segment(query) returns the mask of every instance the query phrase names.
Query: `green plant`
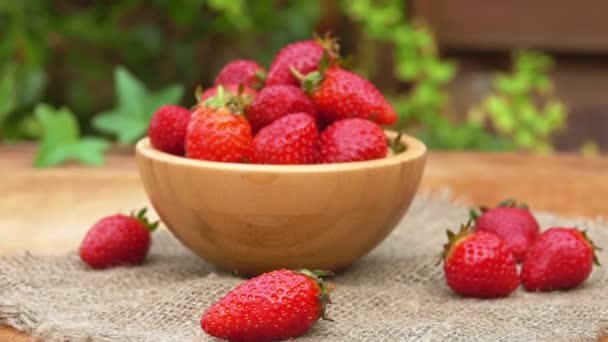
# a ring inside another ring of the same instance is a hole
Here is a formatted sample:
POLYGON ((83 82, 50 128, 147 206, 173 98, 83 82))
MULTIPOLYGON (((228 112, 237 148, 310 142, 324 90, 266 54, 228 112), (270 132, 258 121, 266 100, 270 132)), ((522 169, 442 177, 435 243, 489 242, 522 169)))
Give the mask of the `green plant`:
POLYGON ((39 167, 46 167, 58 165, 68 161, 77 161, 84 164, 95 165, 101 165, 104 160, 104 152, 111 146, 108 142, 102 139, 91 137, 80 137, 79 127, 73 113, 67 108, 56 109, 46 104, 40 104, 35 107, 35 114, 38 121, 44 130, 38 152, 34 161, 34 166, 39 167))
POLYGON ((513 57, 513 70, 511 74, 499 73, 494 80, 494 92, 486 98, 480 106, 474 107, 469 114, 469 120, 479 122, 488 119, 499 134, 512 141, 517 148, 542 152, 551 150, 550 136, 564 126, 567 113, 564 104, 554 96, 552 82, 548 74, 552 64, 550 56, 534 51, 517 51, 513 57))
POLYGON ((183 94, 183 87, 178 84, 171 85, 159 91, 152 93, 138 80, 123 67, 117 67, 115 71, 115 90, 118 103, 116 108, 112 110, 100 113, 93 119, 93 126, 101 131, 115 135, 120 143, 132 143, 145 134, 150 121, 155 110, 165 104, 174 104, 179 102, 183 94))

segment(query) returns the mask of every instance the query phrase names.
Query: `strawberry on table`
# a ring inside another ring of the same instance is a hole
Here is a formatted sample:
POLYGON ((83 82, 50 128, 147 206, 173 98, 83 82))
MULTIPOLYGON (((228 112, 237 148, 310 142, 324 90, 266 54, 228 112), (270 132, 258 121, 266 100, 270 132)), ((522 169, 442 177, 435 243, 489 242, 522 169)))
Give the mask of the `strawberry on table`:
POLYGON ((472 209, 471 216, 475 223, 475 230, 491 232, 495 234, 504 240, 511 249, 517 262, 523 262, 529 249, 540 234, 540 229, 537 221, 529 210, 527 205, 523 204, 518 204, 512 199, 508 199, 499 204, 496 208, 491 208, 481 207, 481 215, 472 209))
POLYGON ((317 109, 305 93, 298 87, 291 85, 282 85, 268 86, 262 89, 247 109, 247 118, 255 132, 259 131, 261 128, 286 115, 292 113, 304 112, 309 114, 316 118, 317 116, 317 109))
POLYGON ((521 278, 522 283, 527 291, 542 291, 565 290, 576 287, 582 283, 589 277, 594 263, 599 266, 599 262, 593 250, 599 250, 587 236, 586 233, 573 228, 553 227, 542 233, 528 252, 527 258, 522 267, 521 278))
POLYGON ((387 140, 381 127, 374 123, 368 120, 356 118, 338 120, 325 129, 321 135, 320 142, 320 153, 319 162, 324 163, 330 163, 360 161, 383 158, 387 156, 388 147, 387 140))
POLYGON ((253 137, 249 123, 242 115, 242 105, 239 98, 232 96, 225 96, 223 86, 219 86, 217 95, 198 105, 193 114, 187 129, 185 150, 188 158, 214 161, 239 163, 249 161, 253 137))
POLYGON ((339 48, 334 39, 327 36, 323 38, 318 37, 313 40, 309 40, 297 42, 288 45, 281 49, 275 57, 272 62, 267 75, 266 84, 268 86, 279 84, 288 84, 296 86, 300 84, 297 78, 291 73, 290 68, 297 70, 300 74, 305 75, 313 71, 318 70, 320 61, 325 53, 329 59, 334 60, 338 58, 339 48))
POLYGON ((462 225, 460 231, 456 234, 450 231, 446 232, 449 240, 444 246, 442 257, 444 264, 444 271, 447 284, 455 292, 466 297, 489 298, 503 297, 507 296, 519 286, 519 277, 517 271, 516 264, 511 252, 505 243, 496 235, 483 231, 470 232, 470 222, 466 225, 462 225))
POLYGON ((183 156, 185 152, 184 149, 184 144, 187 126, 191 116, 190 110, 179 106, 165 105, 159 108, 155 113, 152 118, 149 126, 148 133, 152 146, 157 149, 171 154, 183 156))
POLYGON ((159 222, 150 223, 145 216, 146 210, 145 208, 130 216, 119 214, 106 217, 97 222, 88 232, 82 242, 79 251, 80 259, 92 267, 98 269, 127 264, 141 264, 144 260, 148 252, 151 242, 151 232, 155 230, 159 222))
POLYGON ((302 270, 296 271, 282 269, 260 275, 241 284, 232 290, 216 303, 211 306, 203 315, 200 322, 202 328, 208 335, 232 341, 255 341, 259 342, 272 341, 294 338, 305 334, 319 318, 325 318, 325 306, 330 303, 328 286, 320 278, 331 274, 330 272, 302 270))
POLYGON ((368 119, 372 120, 381 125, 392 125, 397 121, 398 117, 394 108, 374 85, 364 78, 352 72, 340 68, 335 65, 326 69, 322 68, 305 76, 301 75, 292 68, 292 72, 300 79, 305 90, 310 96, 323 119, 330 122, 353 117, 368 119))
POLYGON ((263 67, 259 65, 254 61, 250 60, 235 60, 230 62, 223 67, 217 76, 214 83, 215 86, 232 84, 237 85, 242 84, 245 86, 257 89, 261 88, 263 85, 265 76, 263 67))
POLYGON ((319 147, 319 134, 315 119, 310 115, 306 113, 293 113, 285 116, 275 121, 262 129, 254 136, 251 160, 252 163, 265 164, 309 164, 316 163, 318 157, 319 147))

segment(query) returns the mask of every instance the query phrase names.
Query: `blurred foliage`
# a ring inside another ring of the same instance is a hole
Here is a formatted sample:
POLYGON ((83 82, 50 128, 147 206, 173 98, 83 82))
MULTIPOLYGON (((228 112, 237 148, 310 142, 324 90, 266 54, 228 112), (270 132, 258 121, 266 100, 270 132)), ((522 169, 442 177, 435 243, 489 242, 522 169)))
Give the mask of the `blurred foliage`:
POLYGON ((117 136, 119 142, 124 143, 132 143, 145 134, 154 112, 162 105, 178 103, 183 93, 183 87, 178 84, 167 87, 157 92, 152 93, 137 79, 122 67, 118 67, 115 71, 115 86, 116 96, 118 103, 116 108, 105 112, 100 113, 93 119, 93 126, 101 131, 113 134, 117 136))
POLYGON ((35 107, 35 115, 43 129, 43 134, 38 153, 33 165, 40 167, 45 167, 57 165, 67 161, 76 161, 90 165, 101 165, 104 160, 104 152, 111 146, 108 142, 102 139, 93 137, 87 137, 81 138, 77 122, 72 112, 65 108, 55 109, 46 104, 40 104, 35 107))
POLYGON ((70 159, 95 164, 105 147, 103 143, 79 138, 81 131, 85 135, 97 134, 124 143, 131 143, 143 135, 154 109, 163 103, 179 103, 190 107, 195 100, 190 95, 198 84, 209 85, 222 65, 234 58, 252 58, 267 66, 278 49, 290 42, 309 38, 318 26, 322 7, 335 7, 347 17, 335 17, 334 21, 350 20, 345 29, 344 25, 333 28, 336 32, 344 31, 344 47, 354 53, 354 69, 379 83, 400 114, 398 128, 417 134, 432 148, 498 150, 521 148, 532 150, 548 150, 549 135, 564 124, 565 108, 553 97, 547 72, 550 65, 549 57, 535 53, 517 53, 515 60, 513 74, 497 75, 492 95, 471 110, 467 120, 454 120, 450 114, 449 98, 444 88, 453 78, 458 69, 455 63, 441 59, 431 31, 422 23, 408 18, 404 0, 344 0, 335 2, 274 0, 110 0, 102 2, 66 0, 0 1, 0 140, 42 139, 41 158, 36 165, 49 165, 70 159), (57 140, 48 130, 64 128, 57 140), (49 139, 70 145, 62 152, 58 143, 48 143, 49 139), (95 156, 88 160, 79 153, 89 150, 95 156), (48 103, 63 108, 59 110, 37 103, 48 103), (392 65, 382 62, 388 57, 392 65))
POLYGON ((517 148, 542 152, 552 151, 552 147, 549 139, 551 134, 564 127, 566 116, 566 111, 563 103, 554 97, 552 83, 547 74, 552 65, 552 59, 547 55, 533 51, 519 51, 514 54, 513 61, 513 70, 511 74, 499 73, 494 80, 494 93, 487 97, 479 108, 474 106, 469 114, 470 121, 481 121, 488 118, 498 133, 510 139, 517 148))

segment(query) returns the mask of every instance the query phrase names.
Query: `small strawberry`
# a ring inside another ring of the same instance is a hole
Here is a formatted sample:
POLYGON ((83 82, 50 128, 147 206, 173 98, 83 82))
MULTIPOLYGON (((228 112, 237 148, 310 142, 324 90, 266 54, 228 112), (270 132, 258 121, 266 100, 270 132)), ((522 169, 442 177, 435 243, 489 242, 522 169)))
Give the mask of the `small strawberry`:
POLYGON ((184 156, 184 148, 184 144, 187 126, 190 120, 191 114, 189 110, 180 106, 164 105, 159 108, 154 114, 149 125, 148 134, 152 146, 161 151, 176 155, 184 156))
POLYGON ((254 131, 257 132, 263 127, 284 116, 291 113, 304 112, 309 114, 316 118, 317 116, 317 109, 305 93, 298 87, 291 85, 277 85, 273 86, 268 86, 262 89, 247 109, 247 117, 254 131))
POLYGON ((144 260, 148 252, 151 242, 151 232, 155 230, 159 222, 150 223, 145 216, 146 209, 144 208, 137 213, 130 216, 119 214, 106 217, 97 222, 88 232, 81 244, 79 252, 81 260, 93 268, 100 269, 118 265, 131 264, 141 264, 144 260))
POLYGON ((212 336, 233 341, 255 341, 259 342, 272 341, 294 338, 305 334, 319 318, 324 318, 326 304, 330 303, 329 298, 329 287, 322 282, 321 277, 330 275, 330 272, 302 270, 296 271, 282 269, 263 274, 240 284, 207 310, 202 317, 200 323, 203 330, 212 336))
POLYGON ((388 147, 387 140, 381 127, 371 121, 357 118, 350 118, 337 121, 332 124, 323 131, 320 138, 320 152, 319 163, 331 163, 360 161, 383 158, 387 156, 388 147))
POLYGON ((455 292, 465 297, 491 298, 507 296, 519 286, 519 280, 516 265, 511 252, 504 242, 494 234, 482 231, 470 232, 470 222, 466 225, 462 225, 459 233, 455 234, 451 231, 447 231, 449 241, 445 244, 442 255, 445 276, 448 286, 455 292))
POLYGON ((393 125, 398 119, 396 111, 373 84, 364 78, 352 72, 334 66, 326 70, 322 68, 305 76, 292 69, 293 73, 302 81, 303 86, 324 119, 331 122, 346 118, 357 117, 372 120, 381 125, 393 125))
POLYGON ((254 136, 251 160, 252 163, 265 164, 309 164, 316 163, 319 149, 319 135, 315 119, 307 113, 293 113, 285 116, 275 121, 262 129, 254 136))
POLYGON ((496 208, 481 207, 481 214, 471 209, 471 217, 475 222, 475 229, 477 230, 490 232, 495 234, 504 240, 511 249, 517 262, 524 262, 527 251, 532 245, 541 232, 538 223, 525 204, 517 205, 514 199, 508 199, 499 204, 496 208))
MULTIPOLYGON (((239 96, 244 99, 246 105, 250 103, 257 95, 257 91, 247 86, 241 86, 233 84, 222 85, 226 97, 235 96, 239 96)), ((218 91, 219 86, 215 86, 202 91, 202 88, 197 88, 196 95, 199 102, 203 102, 211 98, 216 96, 218 91)))
POLYGON ((325 53, 331 61, 338 59, 338 53, 339 47, 331 37, 327 36, 323 38, 317 37, 313 40, 301 41, 290 44, 282 48, 275 57, 272 62, 267 75, 266 86, 281 84, 288 84, 296 86, 301 84, 289 69, 292 68, 296 69, 300 74, 305 75, 313 71, 318 70, 320 62, 325 53))
POLYGON ((232 84, 237 85, 242 84, 248 87, 259 89, 263 86, 265 76, 263 67, 259 65, 254 61, 250 60, 236 60, 231 62, 230 62, 223 67, 217 76, 214 83, 215 86, 222 85, 228 85, 232 84))
POLYGON ((576 287, 585 281, 591 273, 593 263, 599 266, 599 262, 593 250, 599 250, 587 236, 586 233, 573 228, 565 228, 555 227, 547 230, 540 235, 528 252, 527 258, 522 267, 521 276, 522 283, 527 291, 543 291, 564 290, 576 287))
POLYGON ((225 97, 223 87, 219 86, 217 95, 198 105, 193 114, 187 129, 185 149, 187 158, 226 162, 244 162, 248 160, 250 154, 253 137, 249 123, 241 114, 242 108, 234 97, 225 97))

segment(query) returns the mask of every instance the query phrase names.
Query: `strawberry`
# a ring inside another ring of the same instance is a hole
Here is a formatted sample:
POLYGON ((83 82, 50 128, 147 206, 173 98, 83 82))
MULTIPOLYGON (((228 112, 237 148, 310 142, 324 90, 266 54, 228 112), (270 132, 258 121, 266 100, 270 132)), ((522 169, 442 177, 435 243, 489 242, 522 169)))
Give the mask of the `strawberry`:
POLYGON ((466 225, 461 225, 461 229, 457 234, 447 231, 449 241, 445 244, 442 255, 445 276, 448 286, 455 292, 466 297, 491 298, 507 296, 519 286, 519 279, 515 261, 507 245, 496 235, 483 231, 470 232, 470 222, 466 225))
POLYGON ((257 132, 263 127, 284 116, 291 113, 304 112, 309 114, 316 118, 317 114, 317 109, 311 101, 303 91, 297 87, 292 85, 282 85, 268 86, 262 89, 247 109, 247 117, 252 126, 253 130, 257 132))
POLYGON ((499 204, 496 208, 481 207, 481 214, 471 209, 471 218, 475 221, 475 229, 477 230, 490 232, 495 234, 504 240, 511 249, 517 262, 521 262, 525 259, 527 251, 541 232, 538 223, 525 204, 521 204, 518 206, 515 200, 509 199, 499 204))
MULTIPOLYGON (((250 103, 257 95, 257 91, 250 87, 246 86, 241 86, 233 84, 221 85, 224 90, 225 96, 233 96, 238 95, 244 99, 246 104, 250 103)), ((214 86, 203 91, 198 87, 196 96, 199 102, 203 102, 208 99, 217 95, 218 90, 219 86, 214 86)))
POLYGON ((148 252, 151 242, 151 232, 155 230, 159 222, 150 223, 145 216, 146 210, 145 208, 130 216, 119 214, 106 217, 95 223, 86 235, 80 246, 79 254, 82 261, 86 263, 93 268, 100 269, 118 265, 129 264, 141 264, 144 260, 148 252))
POLYGON ((245 162, 249 158, 253 137, 249 123, 241 114, 243 108, 235 97, 226 97, 222 86, 219 86, 217 96, 210 98, 196 107, 187 129, 185 149, 187 158, 226 162, 245 162))
POLYGON ((388 147, 387 140, 381 127, 371 121, 357 118, 350 118, 337 121, 332 124, 323 131, 320 138, 320 153, 319 162, 324 163, 330 163, 360 161, 383 158, 387 156, 388 147))
POLYGON ((275 121, 269 125, 261 129, 254 137, 253 144, 251 162, 261 164, 309 164, 316 163, 319 149, 319 135, 315 119, 310 115, 306 113, 293 113, 285 116, 275 121))
POLYGON ((565 228, 555 227, 547 230, 540 235, 529 251, 521 272, 521 281, 527 291, 543 291, 564 290, 576 287, 585 281, 591 273, 593 263, 599 266, 599 262, 593 250, 599 250, 587 236, 586 233, 573 228, 565 228))
POLYGON ((275 57, 272 62, 267 75, 266 86, 281 84, 287 84, 296 86, 300 85, 299 80, 291 73, 290 68, 297 70, 300 74, 305 75, 313 71, 318 70, 320 62, 325 53, 330 60, 337 60, 339 47, 331 37, 327 36, 323 38, 317 37, 313 40, 301 41, 290 44, 282 48, 275 57))
POLYGON ((202 329, 207 333, 212 336, 233 341, 255 341, 259 342, 280 340, 298 337, 306 333, 319 318, 324 318, 326 304, 329 303, 329 287, 322 282, 321 277, 332 274, 328 272, 303 270, 295 271, 283 269, 266 273, 251 279, 239 285, 210 307, 203 315, 200 322, 202 329))
POLYGON ((250 60, 235 60, 230 62, 223 67, 217 76, 214 83, 215 86, 233 84, 237 85, 242 84, 245 86, 257 89, 261 88, 263 85, 263 81, 265 77, 263 67, 259 65, 254 61, 250 60))
POLYGON ((148 134, 152 146, 161 151, 176 155, 184 156, 184 144, 187 125, 190 120, 191 114, 189 110, 180 106, 166 105, 160 107, 154 114, 149 125, 148 134))
POLYGON ((323 119, 330 122, 352 117, 357 117, 372 120, 381 125, 393 125, 398 119, 396 111, 375 86, 364 78, 352 72, 333 66, 326 70, 315 71, 306 76, 299 74, 296 69, 291 70, 302 82, 304 89, 308 93, 323 119))

